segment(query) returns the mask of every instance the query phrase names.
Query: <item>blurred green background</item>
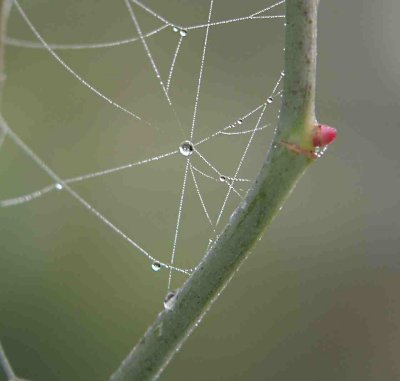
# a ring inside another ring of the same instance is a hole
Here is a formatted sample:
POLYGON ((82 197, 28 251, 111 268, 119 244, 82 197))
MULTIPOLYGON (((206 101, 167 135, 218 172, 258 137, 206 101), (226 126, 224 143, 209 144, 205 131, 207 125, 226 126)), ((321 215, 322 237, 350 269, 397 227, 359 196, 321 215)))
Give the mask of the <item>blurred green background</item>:
MULTIPOLYGON (((317 108, 319 120, 338 128, 338 139, 304 176, 263 240, 259 242, 241 270, 160 378, 167 381, 278 380, 400 380, 400 345, 399 172, 398 143, 400 139, 399 98, 400 93, 398 23, 400 4, 397 0, 345 2, 322 0, 320 5, 317 108)), ((52 192, 27 204, 0 209, 0 338, 18 375, 36 381, 106 380, 160 310, 167 286, 168 271, 153 272, 147 259, 64 191, 52 192)), ((7 46, 7 79, 2 110, 10 126, 62 179, 103 170, 175 150, 189 136, 205 29, 193 30, 184 38, 171 85, 171 97, 182 124, 176 122, 140 43, 105 49, 58 52, 61 58, 100 91, 151 123, 151 127, 116 109, 84 87, 45 51, 7 46)), ((232 122, 266 100, 282 70, 283 19, 239 22, 210 28, 194 138, 195 142, 232 122)), ((124 232, 161 261, 170 261, 185 161, 179 154, 156 162, 75 184, 73 188, 124 232)), ((104 0, 20 2, 47 42, 74 43, 112 41, 137 35, 124 3, 104 0)), ((18 196, 50 185, 53 181, 7 138, 0 152, 0 199, 18 196)), ((176 255, 176 266, 193 267, 204 253, 211 231, 189 176, 176 255)), ((250 135, 216 137, 198 148, 221 172, 232 176, 250 135)), ((174 23, 184 26, 207 21, 209 0, 146 0, 146 4, 174 23)), ((162 77, 166 79, 179 36, 168 28, 147 40, 162 77)), ((216 0, 212 20, 223 20, 250 14, 274 2, 216 0)), ((253 179, 262 163, 274 127, 258 133, 239 176, 253 179)), ((198 183, 214 221, 227 190, 225 184, 198 176, 198 183)), ((14 8, 9 21, 9 36, 37 41, 14 8)), ((144 32, 157 27, 161 23, 135 6, 135 11, 144 32)), ((262 122, 275 124, 279 101, 273 102, 262 122)), ((191 163, 211 175, 210 169, 193 154, 191 163)), ((224 218, 225 222, 239 200, 231 197, 224 218)), ((186 277, 174 273, 173 287, 179 287, 186 277)), ((244 122, 243 129, 254 127, 255 115, 244 122)), ((269 14, 283 14, 281 5, 269 14)))

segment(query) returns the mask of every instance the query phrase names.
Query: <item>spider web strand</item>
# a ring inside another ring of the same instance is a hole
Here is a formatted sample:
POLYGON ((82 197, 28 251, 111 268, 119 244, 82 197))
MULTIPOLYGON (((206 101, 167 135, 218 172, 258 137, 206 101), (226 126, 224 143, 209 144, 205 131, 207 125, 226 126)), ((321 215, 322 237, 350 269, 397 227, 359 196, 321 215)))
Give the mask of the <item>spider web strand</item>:
MULTIPOLYGON (((87 174, 65 179, 63 179, 63 183, 67 184, 71 184, 98 177, 103 176, 114 173, 134 167, 138 166, 162 159, 173 155, 178 153, 178 149, 161 155, 156 156, 136 162, 127 164, 120 166, 100 171, 87 174)), ((6 207, 18 205, 24 203, 29 202, 46 194, 52 191, 57 190, 61 190, 57 186, 61 184, 57 183, 45 187, 41 189, 18 197, 0 200, 0 207, 6 207)))
MULTIPOLYGON (((224 176, 222 172, 221 172, 213 165, 197 150, 195 150, 196 154, 215 172, 217 173, 219 177, 224 176)), ((232 186, 232 189, 237 196, 241 199, 243 199, 242 195, 232 186)), ((228 186, 231 188, 231 185, 228 186)), ((228 184, 227 182, 224 183, 228 184)), ((225 177, 227 177, 226 175, 225 177)))
MULTIPOLYGON (((140 252, 153 262, 157 260, 144 249, 140 245, 134 241, 112 223, 103 215, 83 198, 67 184, 64 183, 61 178, 40 159, 19 137, 7 124, 4 119, 0 116, 0 123, 2 124, 3 128, 7 130, 8 135, 21 150, 29 157, 46 173, 57 183, 60 183, 66 191, 82 205, 96 216, 101 221, 138 250, 140 252)), ((162 267, 170 269, 170 272, 176 271, 190 275, 191 269, 181 269, 158 261, 162 267)))
MULTIPOLYGON (((120 46, 140 41, 140 37, 134 37, 130 38, 114 41, 94 43, 66 44, 56 43, 47 43, 47 46, 53 50, 73 50, 94 49, 98 49, 114 47, 120 46)), ((40 42, 36 42, 7 36, 5 41, 7 45, 24 48, 39 49, 48 49, 40 42)), ((164 25, 160 27, 149 32, 143 35, 145 38, 153 36, 168 27, 168 25, 164 25)))
POLYGON ((142 31, 136 16, 130 3, 130 0, 124 0, 129 12, 134 25, 149 59, 152 67, 155 73, 161 87, 167 100, 168 104, 172 107, 172 103, 169 96, 164 84, 162 80, 157 66, 154 60, 150 50, 142 32, 142 31))
POLYGON ((168 93, 169 91, 169 90, 173 73, 178 55, 180 50, 181 45, 184 37, 182 36, 180 36, 173 58, 170 69, 168 77, 166 89, 168 93))
POLYGON ((249 16, 254 17, 260 15, 262 13, 272 9, 280 5, 284 4, 286 0, 282 0, 278 2, 261 10, 254 13, 249 16))
POLYGON ((175 25, 163 17, 159 14, 154 11, 153 10, 137 0, 131 0, 131 2, 137 5, 143 9, 154 17, 158 19, 164 23, 168 26, 170 26, 175 25))
POLYGON ((226 206, 228 200, 236 178, 241 168, 248 151, 249 148, 252 142, 255 135, 256 130, 263 116, 267 106, 267 104, 265 104, 261 112, 259 117, 252 134, 251 135, 244 151, 242 156, 240 160, 233 179, 232 182, 229 187, 228 191, 221 208, 216 222, 216 225, 220 224, 219 223, 226 206))
MULTIPOLYGON (((235 124, 231 124, 217 131, 206 137, 195 143, 194 144, 195 147, 204 143, 215 137, 220 134, 222 132, 235 127, 237 126, 235 124)), ((266 102, 262 104, 251 110, 251 111, 235 120, 242 120, 242 121, 249 117, 256 112, 262 108, 266 103, 266 102)))
POLYGON ((274 8, 279 5, 280 5, 286 2, 284 0, 265 8, 250 15, 246 16, 213 22, 208 21, 208 22, 204 24, 200 24, 186 27, 185 30, 190 30, 208 27, 213 26, 222 25, 232 23, 249 20, 264 19, 276 19, 285 18, 285 15, 273 15, 257 16, 260 14, 274 8))
POLYGON ((200 202, 202 206, 204 212, 208 221, 213 228, 213 224, 208 212, 203 198, 201 194, 200 189, 197 182, 192 165, 190 165, 190 169, 193 181, 195 186, 196 192, 198 194, 200 202))
POLYGON ((236 135, 244 135, 254 132, 252 131, 258 132, 263 130, 271 126, 271 124, 266 124, 254 130, 254 129, 247 130, 241 131, 232 132, 220 131, 216 134, 221 135, 225 135, 229 136, 236 135))
MULTIPOLYGON (((207 45, 209 32, 209 26, 207 26, 206 31, 203 47, 200 69, 197 87, 196 94, 194 109, 190 137, 191 141, 193 138, 194 130, 196 121, 198 105, 201 85, 205 59, 207 45)), ((212 13, 213 5, 213 0, 211 0, 210 5, 208 17, 208 23, 210 23, 212 13)))
POLYGON ((16 7, 20 14, 34 34, 45 47, 48 52, 72 75, 81 83, 101 98, 109 103, 115 107, 119 109, 150 126, 152 125, 141 118, 141 117, 125 108, 103 94, 93 86, 86 81, 79 75, 58 56, 50 47, 38 31, 34 26, 22 8, 17 0, 13 0, 16 7))
POLYGON ((178 208, 178 212, 177 221, 175 229, 175 233, 172 250, 170 264, 170 268, 168 280, 168 284, 167 288, 169 292, 170 290, 172 279, 172 271, 175 258, 177 243, 178 238, 179 234, 181 218, 183 208, 183 204, 186 187, 187 177, 189 167, 190 163, 188 158, 186 161, 186 165, 184 175, 183 185, 182 186, 180 199, 178 208))

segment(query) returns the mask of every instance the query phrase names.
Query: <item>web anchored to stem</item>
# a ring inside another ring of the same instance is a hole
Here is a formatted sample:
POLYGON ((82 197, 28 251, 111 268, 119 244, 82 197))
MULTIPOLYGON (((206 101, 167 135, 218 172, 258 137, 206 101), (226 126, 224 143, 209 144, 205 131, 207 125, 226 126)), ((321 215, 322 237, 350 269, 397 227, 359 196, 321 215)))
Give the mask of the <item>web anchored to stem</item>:
MULTIPOLYGON (((184 39, 189 38, 188 32, 192 30, 204 30, 204 36, 190 135, 190 140, 164 153, 144 159, 111 168, 63 179, 54 173, 18 136, 3 119, 1 125, 1 144, 5 139, 6 134, 12 140, 51 177, 54 182, 41 188, 20 196, 0 199, 0 207, 9 207, 31 202, 52 192, 64 191, 68 193, 109 227, 131 244, 151 261, 152 269, 157 271, 163 268, 169 269, 168 288, 170 290, 173 271, 189 274, 194 270, 190 268, 182 268, 173 266, 180 233, 181 214, 184 207, 184 198, 188 172, 206 218, 212 229, 212 241, 218 237, 217 227, 225 210, 228 198, 232 192, 242 201, 245 190, 235 188, 235 182, 251 182, 247 179, 241 179, 237 176, 255 134, 267 128, 270 124, 260 124, 267 106, 271 105, 276 97, 280 96, 279 86, 283 76, 283 72, 279 77, 272 91, 262 104, 240 116, 234 121, 197 141, 193 141, 197 118, 203 76, 206 60, 209 33, 211 28, 245 21, 258 20, 262 17, 269 19, 265 13, 283 4, 283 0, 245 16, 212 22, 213 1, 210 4, 207 23, 194 25, 178 26, 138 1, 124 1, 138 37, 107 43, 81 44, 68 44, 64 45, 48 43, 33 23, 28 15, 17 0, 14 0, 15 8, 40 43, 22 41, 12 38, 6 39, 9 44, 21 47, 44 48, 68 72, 85 87, 117 109, 122 111, 151 127, 152 124, 102 93, 74 70, 54 51, 58 49, 78 49, 108 47, 136 42, 142 44, 155 76, 159 83, 165 98, 181 128, 182 124, 172 102, 169 93, 173 80, 174 71, 184 39), (179 154, 188 158, 184 174, 185 180, 182 187, 170 261, 164 262, 151 255, 142 245, 132 239, 97 209, 70 187, 71 185, 118 172, 153 163, 179 154), (201 151, 201 145, 213 140, 246 135, 250 137, 237 169, 232 175, 216 167, 201 151), (178 34, 178 40, 165 84, 149 46, 146 40, 168 28, 178 34), (216 181, 222 187, 227 187, 227 195, 215 221, 211 219, 197 176, 216 181), (140 26, 140 22, 132 5, 138 6, 164 25, 144 34, 140 26), (255 126, 244 130, 241 126, 249 126, 246 120, 260 113, 255 126), (185 152, 185 143, 189 147, 190 153, 185 152), (193 163, 194 157, 201 161, 197 164, 193 163)), ((280 19, 280 15, 272 15, 271 19, 280 19)))
MULTIPOLYGON (((168 294, 165 303, 165 310, 160 314, 141 340, 132 350, 111 378, 114 381, 120 381, 132 379, 143 380, 158 378, 174 355, 199 323, 232 278, 248 254, 249 250, 275 215, 301 175, 316 156, 312 155, 311 147, 315 146, 316 139, 322 141, 322 133, 316 125, 314 110, 316 58, 316 25, 318 0, 287 0, 287 21, 285 67, 285 82, 283 92, 283 103, 277 131, 267 157, 253 187, 230 219, 229 223, 193 273, 178 292, 168 294)), ((264 105, 247 145, 240 159, 232 181, 234 183, 265 109, 264 105)), ((222 210, 230 193, 230 185, 222 210)), ((326 128, 323 134, 328 135, 326 128)))
POLYGON ((57 64, 76 81, 114 110, 124 114, 132 121, 132 128, 144 131, 163 131, 167 128, 145 108, 141 112, 139 106, 123 106, 116 95, 107 95, 83 75, 78 73, 57 50, 86 50, 127 45, 141 54, 149 69, 149 76, 157 85, 158 95, 182 137, 157 154, 136 157, 128 163, 73 176, 61 176, 59 170, 55 170, 19 134, 9 118, 0 118, 0 148, 10 140, 52 180, 48 184, 17 196, 1 196, 0 208, 16 207, 33 202, 52 193, 66 193, 94 215, 100 221, 126 241, 139 253, 149 260, 153 271, 168 270, 167 296, 164 304, 165 310, 113 376, 112 380, 143 380, 158 376, 222 291, 246 256, 249 249, 276 213, 283 201, 307 166, 323 151, 318 148, 328 143, 326 127, 315 129, 314 102, 315 80, 315 37, 317 0, 287 0, 287 29, 285 71, 276 71, 274 82, 254 103, 243 108, 231 107, 228 115, 205 130, 201 112, 208 100, 204 95, 208 86, 207 77, 211 67, 212 38, 215 30, 240 25, 244 27, 260 23, 283 22, 286 16, 276 13, 285 2, 266 3, 262 8, 223 20, 217 16, 216 2, 210 0, 204 19, 192 24, 173 22, 166 16, 138 0, 124 0, 127 19, 136 36, 105 42, 63 44, 48 42, 20 0, 13 0, 14 9, 39 42, 10 37, 5 40, 8 44, 17 47, 45 49, 57 64), (177 204, 168 258, 163 259, 146 248, 146 243, 126 233, 75 188, 78 184, 105 178, 112 174, 132 172, 155 166, 168 160, 174 160, 174 166, 181 174, 177 183, 177 204), (197 266, 177 266, 177 262, 183 227, 186 203, 191 194, 195 195, 202 218, 209 232, 206 244, 208 254, 197 266), (276 123, 270 114, 282 96, 284 100, 277 130, 268 156, 253 186, 254 175, 243 175, 242 171, 260 134, 276 123), (193 101, 188 122, 179 104, 177 94, 185 49, 196 37, 200 44, 195 69, 190 77, 194 83, 193 101), (174 38, 168 65, 164 65, 154 40, 167 33, 174 38), (209 144, 220 146, 236 144, 241 139, 242 144, 235 149, 235 155, 226 163, 210 152, 209 144), (205 190, 206 183, 223 193, 220 205, 211 203, 205 190), (176 272, 190 276, 179 291, 173 290, 173 276, 176 272), (230 217, 227 225, 223 230, 222 226, 239 202, 240 206, 230 217))

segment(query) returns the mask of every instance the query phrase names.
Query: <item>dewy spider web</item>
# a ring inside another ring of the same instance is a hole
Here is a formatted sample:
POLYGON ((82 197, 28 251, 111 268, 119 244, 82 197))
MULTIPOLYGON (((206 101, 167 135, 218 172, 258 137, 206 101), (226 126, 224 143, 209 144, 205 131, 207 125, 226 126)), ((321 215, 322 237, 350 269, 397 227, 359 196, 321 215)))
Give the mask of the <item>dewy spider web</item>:
MULTIPOLYGON (((30 29, 37 41, 7 37, 7 43, 12 46, 46 50, 57 63, 76 80, 103 101, 135 121, 135 128, 161 130, 160 124, 135 106, 129 107, 122 106, 98 86, 93 84, 65 61, 56 50, 82 50, 120 47, 142 49, 143 61, 149 68, 149 73, 158 83, 158 93, 153 95, 163 100, 182 138, 169 148, 155 155, 138 159, 126 164, 65 178, 58 175, 16 132, 10 121, 0 120, 0 149, 7 139, 13 142, 51 178, 51 183, 22 195, 0 198, 0 208, 21 206, 54 192, 65 191, 149 260, 154 271, 164 268, 168 270, 168 291, 172 286, 172 276, 174 272, 190 274, 194 268, 175 266, 182 233, 182 217, 185 207, 185 200, 191 192, 196 195, 204 221, 209 227, 209 236, 203 250, 208 249, 217 238, 226 215, 244 198, 247 189, 251 184, 251 179, 240 176, 242 170, 257 135, 275 123, 268 111, 277 104, 276 100, 280 97, 283 72, 277 71, 272 87, 258 98, 258 104, 238 112, 233 108, 228 115, 219 116, 223 123, 217 122, 210 128, 201 129, 204 124, 201 118, 202 104, 208 102, 204 97, 204 87, 207 82, 207 70, 211 64, 210 53, 210 41, 214 30, 239 25, 244 29, 254 24, 277 22, 282 24, 284 19, 282 6, 285 2, 257 1, 260 7, 245 15, 222 19, 215 15, 219 0, 206 1, 206 19, 190 25, 170 21, 167 16, 156 11, 149 5, 137 0, 122 0, 131 28, 126 35, 133 33, 132 37, 106 42, 67 44, 51 43, 34 23, 21 0, 14 0, 13 9, 30 29), (124 172, 176 157, 185 162, 177 195, 177 206, 169 259, 162 260, 145 248, 147 243, 137 238, 133 239, 86 199, 73 186, 91 179, 100 178, 119 172, 124 172), (199 41, 194 73, 191 77, 194 83, 194 97, 190 121, 182 122, 181 118, 182 110, 177 107, 176 89, 183 84, 177 83, 185 48, 192 38, 199 41), (211 153, 207 145, 216 141, 218 152, 223 140, 245 138, 244 146, 230 159, 230 163, 237 162, 232 169, 225 169, 223 163, 217 163, 216 155, 211 153), (166 70, 162 70, 157 54, 152 47, 152 40, 163 33, 175 35, 176 41, 170 52, 170 62, 166 70), (211 207, 204 188, 206 181, 224 190, 222 202, 218 207, 211 207), (143 27, 145 17, 152 19, 153 29, 148 30, 143 27)), ((245 5, 250 8, 252 2, 245 5)), ((238 43, 237 48, 243 49, 238 43)))

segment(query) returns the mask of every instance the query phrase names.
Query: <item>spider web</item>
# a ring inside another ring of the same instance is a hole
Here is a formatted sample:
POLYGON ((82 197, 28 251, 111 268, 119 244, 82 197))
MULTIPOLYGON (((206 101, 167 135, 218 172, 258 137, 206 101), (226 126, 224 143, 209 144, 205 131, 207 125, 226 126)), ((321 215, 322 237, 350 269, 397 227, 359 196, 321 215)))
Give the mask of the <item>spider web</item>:
MULTIPOLYGON (((277 118, 282 85, 281 56, 284 1, 256 0, 233 5, 227 0, 184 2, 122 0, 105 14, 106 18, 123 37, 110 38, 102 25, 96 28, 83 9, 76 26, 76 15, 67 13, 79 6, 62 2, 41 2, 34 6, 23 0, 14 0, 9 35, 6 40, 13 59, 19 67, 8 79, 4 100, 5 116, 12 107, 7 102, 9 96, 23 98, 19 107, 31 100, 41 111, 40 120, 49 119, 47 127, 42 129, 33 120, 29 127, 20 127, 27 119, 15 117, 0 120, 0 165, 7 157, 25 154, 27 161, 18 160, 19 166, 1 167, 0 212, 15 208, 29 208, 37 202, 46 205, 51 196, 65 203, 81 205, 113 233, 132 246, 132 253, 147 259, 149 269, 165 277, 168 292, 181 280, 175 274, 190 275, 201 257, 218 237, 233 210, 244 197, 258 171, 277 118), (33 87, 25 98, 20 89, 23 85, 24 71, 35 72, 24 61, 29 54, 46 64, 45 72, 38 71, 37 87, 33 87), (57 34, 66 35, 73 41, 74 34, 79 42, 57 43, 57 34), (61 104, 53 113, 47 106, 55 95, 61 104), (43 130, 48 133, 44 143, 31 137, 43 130), (93 42, 82 42, 82 35, 93 36, 93 42), (78 55, 91 56, 90 66, 78 55), (94 40, 100 35, 106 35, 105 42, 94 40), (52 11, 51 21, 45 15, 52 11)), ((95 7, 110 7, 109 2, 100 2, 95 7)))

